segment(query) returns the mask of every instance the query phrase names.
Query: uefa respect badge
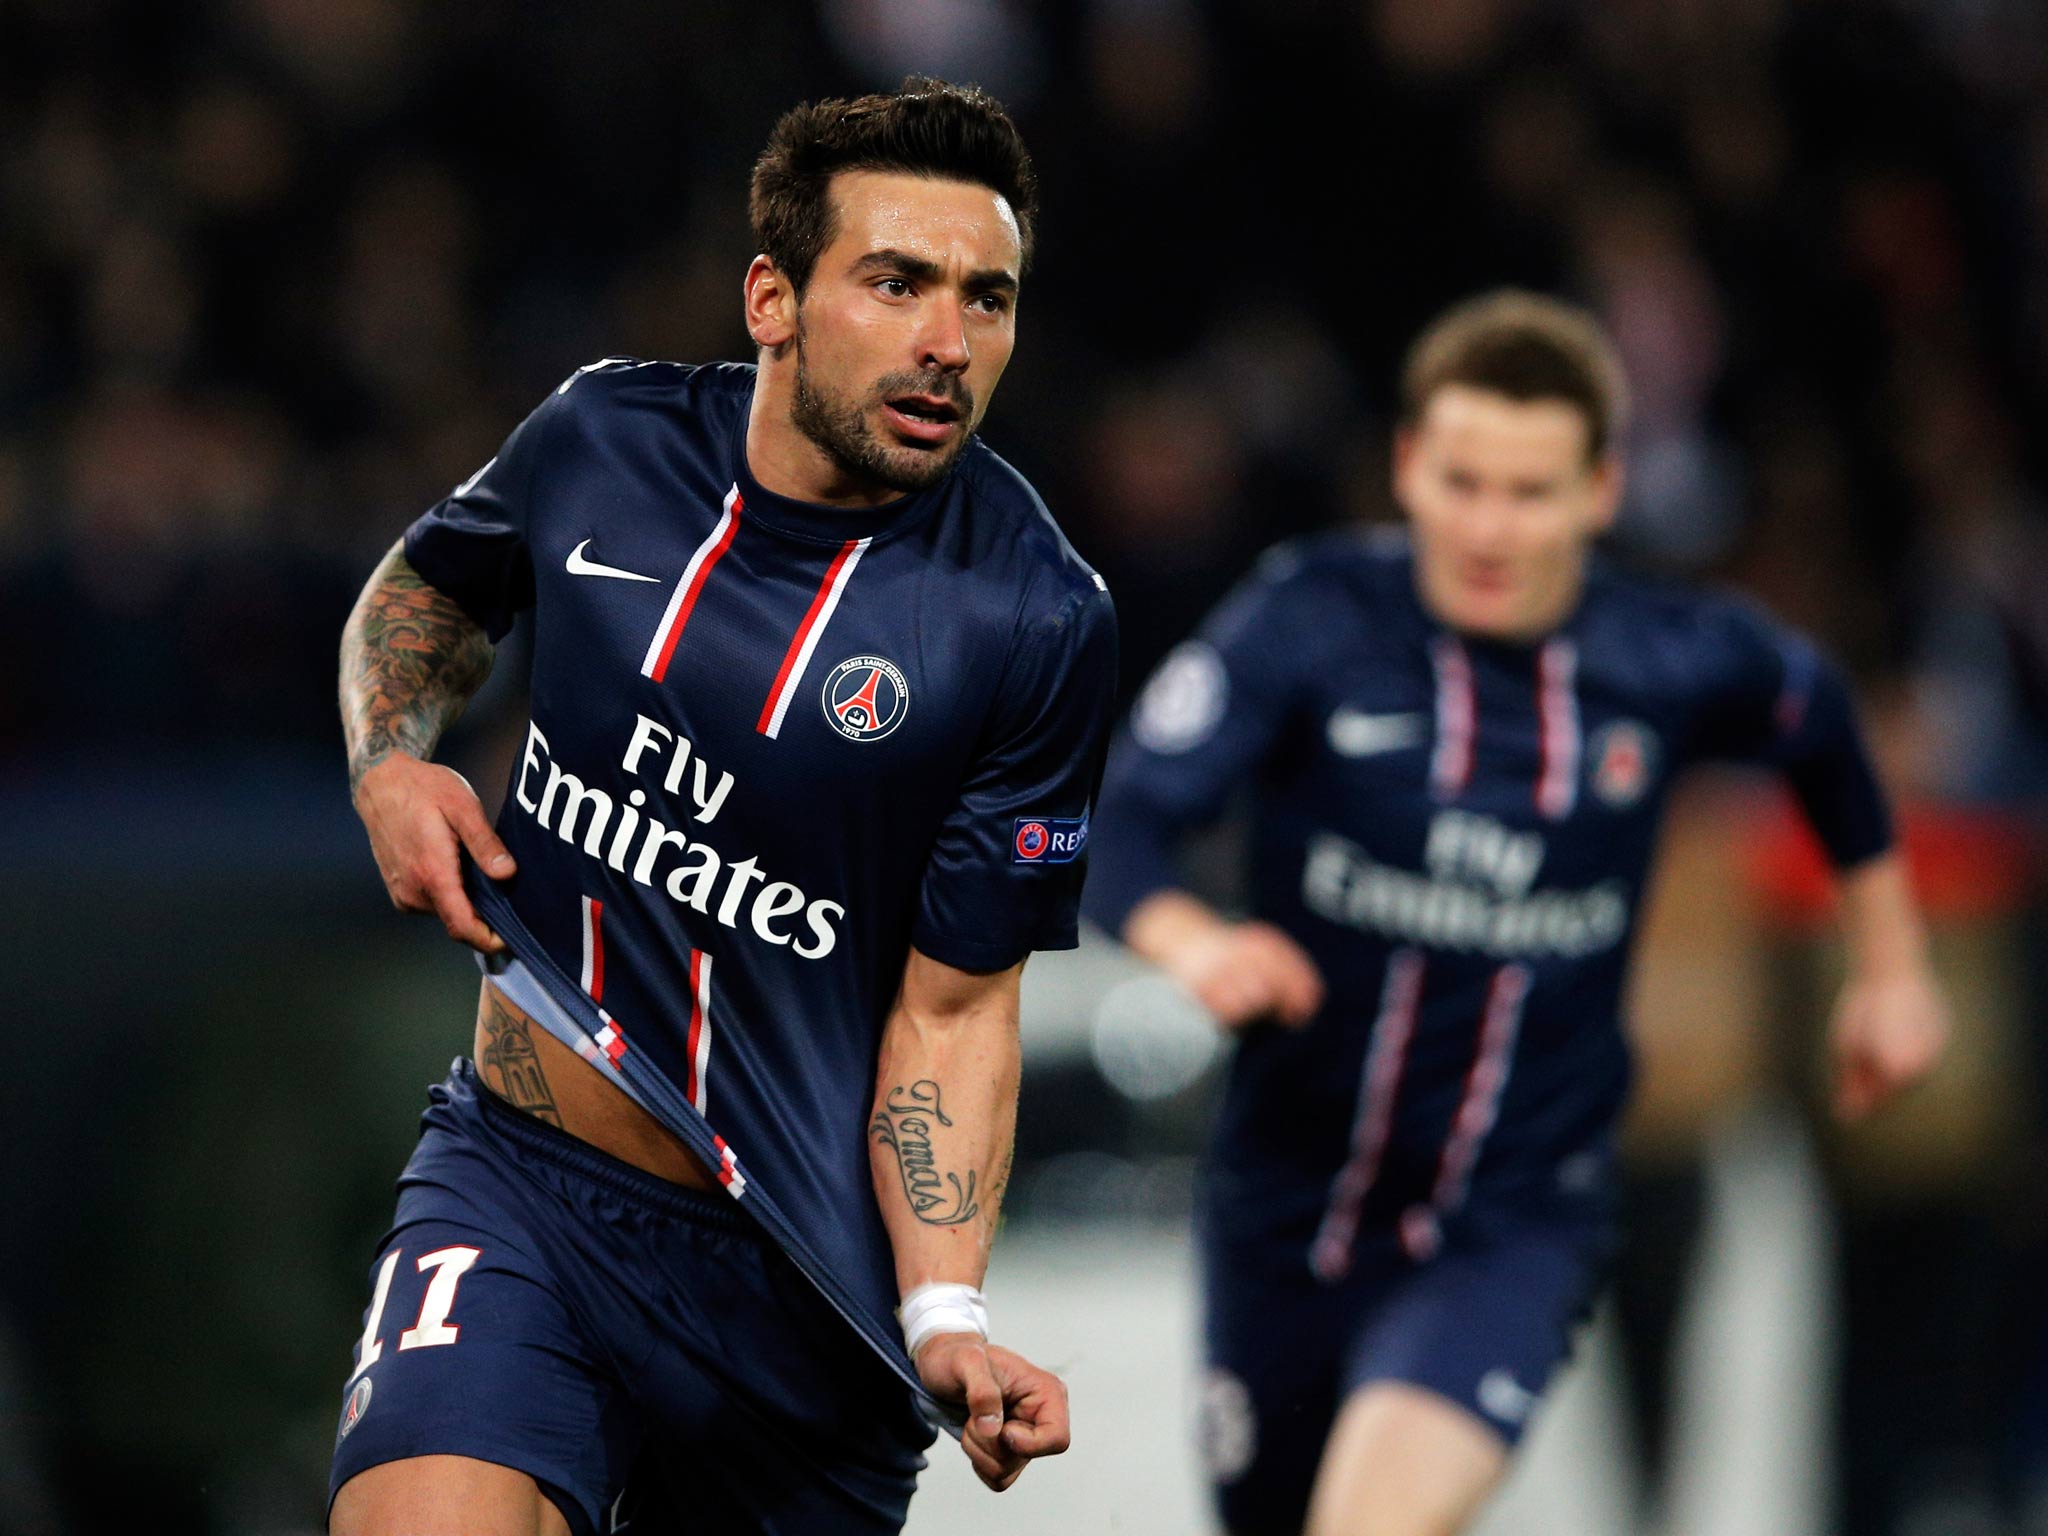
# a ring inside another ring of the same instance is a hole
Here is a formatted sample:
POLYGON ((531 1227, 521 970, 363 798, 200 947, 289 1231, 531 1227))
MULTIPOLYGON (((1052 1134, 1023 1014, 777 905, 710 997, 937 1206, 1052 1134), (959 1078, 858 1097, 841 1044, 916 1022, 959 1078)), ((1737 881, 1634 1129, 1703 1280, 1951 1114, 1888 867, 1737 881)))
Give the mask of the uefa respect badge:
POLYGON ((1013 836, 1013 864, 1067 864, 1077 859, 1085 847, 1088 827, 1086 818, 1044 818, 1020 817, 1015 820, 1013 836))

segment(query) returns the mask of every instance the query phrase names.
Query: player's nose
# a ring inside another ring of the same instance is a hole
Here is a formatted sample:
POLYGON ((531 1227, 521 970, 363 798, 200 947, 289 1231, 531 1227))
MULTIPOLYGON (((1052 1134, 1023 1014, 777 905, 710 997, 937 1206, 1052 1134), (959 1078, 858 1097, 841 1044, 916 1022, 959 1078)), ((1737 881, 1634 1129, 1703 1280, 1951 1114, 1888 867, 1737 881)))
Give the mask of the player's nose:
POLYGON ((919 364, 923 369, 956 372, 965 369, 972 358, 964 318, 957 305, 942 303, 928 306, 918 338, 919 364))
POLYGON ((1503 494, 1483 494, 1475 499, 1469 510, 1466 526, 1468 535, 1473 543, 1489 550, 1501 549, 1510 540, 1515 524, 1512 503, 1503 494))

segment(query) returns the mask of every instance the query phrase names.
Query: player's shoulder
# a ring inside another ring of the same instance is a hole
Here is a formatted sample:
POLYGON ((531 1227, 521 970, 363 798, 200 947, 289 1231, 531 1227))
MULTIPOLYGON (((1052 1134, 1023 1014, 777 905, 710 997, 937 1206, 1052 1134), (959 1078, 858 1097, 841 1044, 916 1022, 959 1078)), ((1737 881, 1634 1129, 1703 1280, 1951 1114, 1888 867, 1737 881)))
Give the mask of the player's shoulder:
POLYGON ((1307 588, 1348 588, 1367 598, 1386 590, 1398 590, 1411 579, 1412 555, 1405 529, 1393 526, 1352 524, 1287 539, 1267 548, 1254 564, 1247 581, 1253 586, 1280 589, 1307 588))
POLYGON ((1310 676, 1331 665, 1334 659, 1363 651, 1374 653, 1412 633, 1414 604, 1404 541, 1358 524, 1286 539, 1266 549, 1211 612, 1190 645, 1235 655, 1273 675, 1310 676))
POLYGON ((1076 550, 1038 492, 1020 472, 977 437, 962 458, 957 473, 968 505, 974 540, 1000 563, 1009 564, 1023 589, 1021 611, 1026 620, 1084 609, 1113 614, 1113 602, 1105 580, 1076 550))
POLYGON ((1757 661, 1803 643, 1751 596, 1721 587, 1624 571, 1604 561, 1596 570, 1592 598, 1583 633, 1588 650, 1615 658, 1632 673, 1651 668, 1659 687, 1680 687, 1687 678, 1709 681, 1740 673, 1757 661))
POLYGON ((698 364, 612 355, 578 367, 554 388, 541 410, 559 416, 598 421, 621 412, 653 408, 672 418, 679 413, 726 425, 734 414, 744 411, 752 391, 755 370, 752 365, 735 363, 698 364))
POLYGON ((1389 622, 1412 610, 1412 561, 1403 529, 1348 525, 1287 539, 1266 549, 1218 608, 1210 625, 1216 634, 1259 633, 1283 641, 1292 652, 1322 651, 1387 631, 1389 622))
POLYGON ((1731 589, 1626 570, 1603 558, 1592 572, 1596 612, 1612 627, 1712 644, 1738 632, 1750 633, 1777 626, 1757 600, 1731 589))

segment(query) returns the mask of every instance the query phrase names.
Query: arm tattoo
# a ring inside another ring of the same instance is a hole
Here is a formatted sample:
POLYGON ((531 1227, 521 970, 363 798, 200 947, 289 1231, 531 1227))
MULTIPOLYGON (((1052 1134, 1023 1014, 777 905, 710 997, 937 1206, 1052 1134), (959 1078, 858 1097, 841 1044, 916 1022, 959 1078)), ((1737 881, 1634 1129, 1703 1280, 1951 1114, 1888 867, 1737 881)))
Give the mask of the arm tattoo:
POLYGON ((907 1200, 919 1220, 931 1225, 958 1225, 973 1219, 981 1209, 975 1198, 977 1175, 972 1169, 963 1175, 939 1169, 933 1143, 934 1125, 949 1128, 954 1124, 941 1108, 939 1084, 923 1078, 909 1085, 892 1088, 875 1112, 869 1128, 873 1143, 894 1151, 907 1200))
POLYGON ((341 703, 348 746, 351 793, 368 769, 396 751, 427 759, 437 741, 489 674, 494 654, 489 638, 452 600, 428 584, 395 548, 373 575, 344 630, 341 655, 341 703))
POLYGON ((530 1021, 507 1006, 493 989, 487 989, 487 1010, 481 1022, 487 1040, 479 1065, 486 1081, 507 1100, 558 1129, 563 1125, 530 1033, 530 1021))

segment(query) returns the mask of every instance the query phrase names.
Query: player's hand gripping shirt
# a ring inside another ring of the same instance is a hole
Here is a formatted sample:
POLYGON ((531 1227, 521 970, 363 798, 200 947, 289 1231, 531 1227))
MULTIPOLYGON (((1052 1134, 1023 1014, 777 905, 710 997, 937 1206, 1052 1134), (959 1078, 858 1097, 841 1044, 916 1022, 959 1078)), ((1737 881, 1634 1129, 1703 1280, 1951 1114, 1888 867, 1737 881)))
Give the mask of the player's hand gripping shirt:
POLYGON ((889 1243, 872 1193, 865 1133, 880 1034, 911 944, 943 963, 987 972, 1074 942, 1083 843, 1115 691, 1115 617, 1102 581, 1071 550, 1025 481, 976 440, 940 486, 869 511, 817 508, 768 493, 747 472, 743 443, 755 370, 609 360, 575 374, 511 436, 496 459, 408 530, 406 558, 497 639, 532 609, 532 714, 498 824, 519 872, 497 886, 470 873, 481 911, 517 957, 499 978, 513 996, 698 1150, 866 1335, 908 1373, 890 1314, 896 1299, 889 1243))
POLYGON ((1806 642, 1731 600, 1628 581, 1596 565, 1579 608, 1559 632, 1536 646, 1475 641, 1443 629, 1421 605, 1405 539, 1343 535, 1276 550, 1149 682, 1112 760, 1098 815, 1087 911, 1113 933, 1146 895, 1181 884, 1175 845, 1242 789, 1251 795, 1250 908, 1301 942, 1329 984, 1325 1008, 1305 1029, 1253 1028, 1237 1050, 1209 1173, 1207 1217, 1217 1235, 1266 1242, 1277 1263, 1309 1262, 1327 1280, 1341 1278, 1368 1233, 1428 1255, 1448 1218, 1477 1199, 1544 1200, 1595 1187, 1629 1074, 1619 1010, 1626 958, 1662 806, 1674 773, 1709 757, 1774 765, 1785 774, 1837 866, 1855 865, 1889 846, 1889 823, 1841 680, 1806 642))

